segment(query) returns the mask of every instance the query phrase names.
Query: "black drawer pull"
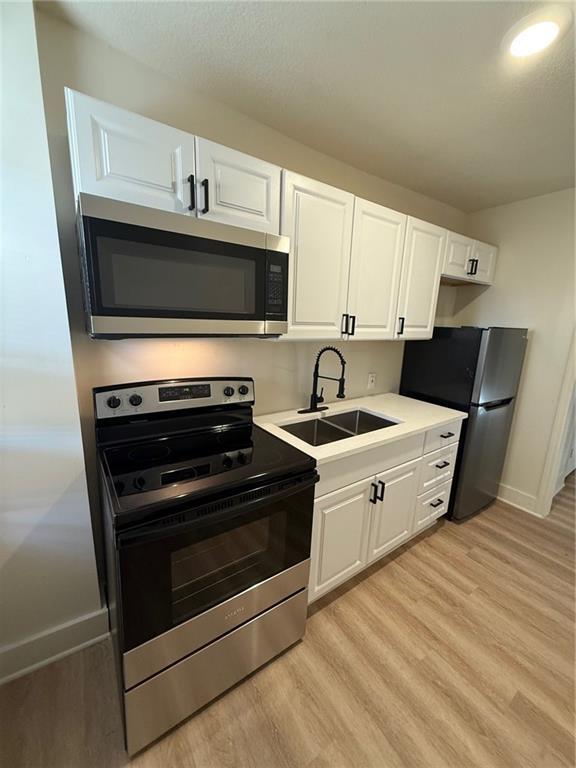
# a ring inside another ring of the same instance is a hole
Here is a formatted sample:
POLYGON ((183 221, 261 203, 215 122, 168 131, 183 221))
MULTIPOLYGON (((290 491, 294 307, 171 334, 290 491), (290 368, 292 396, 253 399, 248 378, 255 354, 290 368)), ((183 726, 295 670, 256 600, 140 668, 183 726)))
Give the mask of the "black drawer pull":
POLYGON ((405 317, 399 317, 399 325, 398 336, 403 335, 404 331, 405 319, 405 317))
POLYGON ((385 485, 384 481, 379 480, 381 481, 378 481, 379 488, 379 492, 377 496, 378 501, 383 501, 384 497, 385 489, 385 485))
POLYGON ((351 322, 351 328, 349 332, 349 335, 353 336, 355 333, 356 318, 355 314, 350 316, 351 322))
POLYGON ((448 466, 449 466, 450 463, 446 461, 439 462, 441 463, 435 465, 437 469, 442 469, 448 466))
POLYGON ((209 212, 209 181, 207 178, 201 181, 204 192, 204 208, 202 209, 202 213, 205 214, 209 212))
POLYGON ((444 439, 447 439, 454 436, 454 433, 452 432, 448 432, 444 433, 441 433, 440 437, 444 439))
POLYGON ((442 505, 445 502, 441 499, 438 499, 433 502, 430 503, 430 506, 434 508, 436 508, 442 505))
POLYGON ((378 486, 376 483, 372 483, 371 486, 371 491, 370 502, 374 504, 376 504, 378 500, 378 486))
POLYGON ((349 320, 350 316, 347 314, 343 314, 342 316, 341 329, 341 334, 346 335, 348 334, 348 330, 349 320))
POLYGON ((195 179, 194 175, 189 175, 187 179, 190 185, 190 204, 188 207, 189 210, 194 210, 196 206, 195 197, 195 179))

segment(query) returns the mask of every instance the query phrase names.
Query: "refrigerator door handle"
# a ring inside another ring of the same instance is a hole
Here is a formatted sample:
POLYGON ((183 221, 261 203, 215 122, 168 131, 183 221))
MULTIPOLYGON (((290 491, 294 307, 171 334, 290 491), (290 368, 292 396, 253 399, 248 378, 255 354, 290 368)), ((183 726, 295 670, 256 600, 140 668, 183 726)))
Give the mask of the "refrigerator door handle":
POLYGON ((493 403, 492 403, 479 406, 485 410, 485 411, 489 411, 508 406, 512 402, 514 398, 509 398, 493 403))

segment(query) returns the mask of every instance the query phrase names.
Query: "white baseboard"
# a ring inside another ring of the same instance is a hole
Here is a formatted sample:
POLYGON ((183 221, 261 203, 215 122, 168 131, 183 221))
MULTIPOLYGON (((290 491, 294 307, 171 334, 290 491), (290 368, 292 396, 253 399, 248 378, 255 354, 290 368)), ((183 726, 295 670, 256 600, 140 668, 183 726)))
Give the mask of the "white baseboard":
POLYGON ((103 608, 85 615, 64 624, 46 630, 17 643, 0 647, 0 684, 4 683, 21 676, 105 638, 108 633, 107 608, 103 608))
POLYGON ((537 505, 537 497, 519 490, 510 486, 501 483, 498 490, 498 499, 523 511, 541 517, 536 513, 537 505))

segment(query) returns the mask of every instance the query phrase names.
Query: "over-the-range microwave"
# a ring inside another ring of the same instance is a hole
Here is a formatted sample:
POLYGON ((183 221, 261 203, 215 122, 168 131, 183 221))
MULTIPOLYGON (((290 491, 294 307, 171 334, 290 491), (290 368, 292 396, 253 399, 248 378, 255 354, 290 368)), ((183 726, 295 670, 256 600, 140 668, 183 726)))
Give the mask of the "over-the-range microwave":
POLYGON ((82 264, 88 332, 98 338, 203 336, 277 336, 287 331, 288 238, 196 219, 184 215, 82 193, 79 198, 78 229, 82 264))

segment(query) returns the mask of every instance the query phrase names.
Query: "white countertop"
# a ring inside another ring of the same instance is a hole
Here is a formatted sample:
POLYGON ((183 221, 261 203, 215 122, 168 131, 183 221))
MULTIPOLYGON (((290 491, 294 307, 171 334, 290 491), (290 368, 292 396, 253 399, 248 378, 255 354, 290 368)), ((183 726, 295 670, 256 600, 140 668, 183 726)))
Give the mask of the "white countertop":
POLYGON ((431 404, 392 393, 387 393, 342 401, 328 404, 328 409, 319 413, 299 414, 296 410, 279 412, 255 417, 254 422, 262 428, 316 459, 319 465, 324 463, 421 433, 456 420, 464 420, 468 416, 463 412, 431 404), (364 434, 350 437, 320 446, 313 446, 282 429, 281 425, 330 415, 357 409, 362 409, 399 423, 364 434))

